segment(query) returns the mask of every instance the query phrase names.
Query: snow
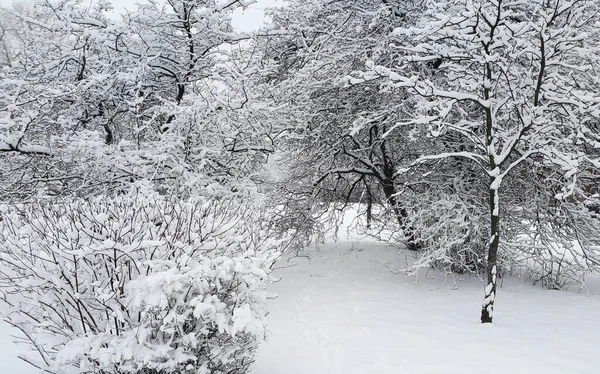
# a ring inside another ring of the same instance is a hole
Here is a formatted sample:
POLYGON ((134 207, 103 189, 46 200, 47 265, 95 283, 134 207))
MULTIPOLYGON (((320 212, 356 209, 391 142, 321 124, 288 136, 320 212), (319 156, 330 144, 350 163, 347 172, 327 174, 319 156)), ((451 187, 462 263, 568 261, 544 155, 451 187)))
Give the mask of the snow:
POLYGON ((39 371, 17 357, 21 353, 28 349, 23 346, 18 345, 13 342, 16 339, 12 336, 20 336, 17 330, 3 322, 0 322, 0 362, 2 362, 2 367, 1 372, 9 374, 39 374, 39 371))
POLYGON ((326 243, 301 253, 311 258, 299 257, 282 260, 280 265, 288 267, 276 271, 281 280, 268 289, 279 296, 270 301, 268 324, 271 334, 270 340, 259 349, 254 374, 306 374, 467 373, 476 368, 478 373, 598 373, 597 348, 600 343, 600 298, 597 293, 589 297, 572 292, 548 291, 507 277, 499 282, 493 324, 481 324, 479 319, 484 286, 476 277, 446 278, 439 274, 421 274, 418 282, 395 271, 405 265, 405 256, 394 248, 381 243, 355 242, 326 243))

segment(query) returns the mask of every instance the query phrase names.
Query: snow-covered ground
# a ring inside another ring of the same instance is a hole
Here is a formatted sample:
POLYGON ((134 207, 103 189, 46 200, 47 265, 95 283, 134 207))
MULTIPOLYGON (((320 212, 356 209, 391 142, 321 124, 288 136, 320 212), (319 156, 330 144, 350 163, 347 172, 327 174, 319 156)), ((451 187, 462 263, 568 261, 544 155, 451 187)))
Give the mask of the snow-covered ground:
POLYGON ((13 341, 15 340, 13 336, 14 334, 18 334, 18 330, 15 330, 4 322, 0 322, 0 360, 1 364, 0 369, 0 373, 9 374, 38 374, 40 370, 37 370, 17 357, 21 353, 26 349, 24 346, 17 346, 13 341))
POLYGON ((404 265, 403 258, 390 246, 369 242, 341 242, 321 245, 319 250, 312 249, 305 253, 310 259, 300 257, 281 261, 278 266, 292 266, 276 271, 281 280, 269 288, 279 296, 270 302, 269 326, 271 331, 271 338, 258 352, 254 374, 325 374, 472 373, 600 373, 600 361, 597 355, 600 344, 600 298, 597 293, 589 297, 575 292, 547 291, 513 279, 505 279, 498 293, 494 324, 483 325, 478 321, 483 292, 481 282, 475 278, 455 280, 448 278, 444 285, 441 275, 429 280, 422 274, 417 284, 414 279, 394 272, 404 265))

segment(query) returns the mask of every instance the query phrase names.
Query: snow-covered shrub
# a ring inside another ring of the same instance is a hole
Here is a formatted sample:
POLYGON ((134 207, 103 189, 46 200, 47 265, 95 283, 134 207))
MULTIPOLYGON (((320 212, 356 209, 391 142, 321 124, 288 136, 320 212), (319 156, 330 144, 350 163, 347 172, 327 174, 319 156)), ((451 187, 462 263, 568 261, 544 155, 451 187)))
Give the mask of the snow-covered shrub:
POLYGON ((294 186, 290 187, 288 181, 277 183, 277 189, 270 194, 269 209, 271 213, 271 227, 282 235, 289 237, 289 249, 297 252, 303 249, 312 242, 317 243, 324 242, 324 233, 330 228, 327 224, 328 220, 323 217, 326 214, 324 204, 315 203, 310 195, 302 191, 302 186, 294 186))
POLYGON ((6 305, 5 319, 23 332, 35 349, 36 357, 25 357, 27 361, 49 373, 63 374, 96 373, 142 373, 146 374, 181 373, 246 373, 252 361, 253 352, 264 336, 263 286, 270 280, 267 270, 277 256, 282 241, 274 239, 259 210, 232 198, 206 201, 199 199, 183 202, 153 194, 133 192, 116 198, 99 197, 83 200, 47 203, 35 206, 4 207, 0 224, 0 262, 2 299, 6 305))
POLYGON ((408 267, 409 272, 413 272, 421 268, 431 267, 438 270, 450 273, 482 273, 485 269, 488 235, 486 226, 487 220, 484 209, 472 202, 457 195, 438 193, 430 195, 421 195, 409 218, 410 225, 414 227, 418 243, 422 249, 416 254, 417 258, 415 262, 408 267))
POLYGON ((589 273, 600 270, 600 220, 583 204, 564 203, 559 205, 550 217, 549 213, 536 220, 523 221, 525 228, 515 240, 507 245, 511 252, 511 257, 515 263, 514 267, 516 273, 535 284, 539 284, 546 288, 558 290, 566 289, 575 284, 585 287, 584 277, 589 273))
POLYGON ((319 243, 324 242, 324 224, 317 219, 313 217, 310 211, 306 211, 281 209, 274 222, 274 226, 280 233, 291 236, 290 248, 297 252, 303 249, 312 242, 319 243))

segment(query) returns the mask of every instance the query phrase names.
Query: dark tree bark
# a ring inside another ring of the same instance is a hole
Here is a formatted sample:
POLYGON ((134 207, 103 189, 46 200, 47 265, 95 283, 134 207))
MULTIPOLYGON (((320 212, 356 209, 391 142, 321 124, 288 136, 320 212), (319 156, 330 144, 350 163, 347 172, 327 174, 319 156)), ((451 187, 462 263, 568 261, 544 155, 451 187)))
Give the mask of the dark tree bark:
POLYGON ((497 267, 497 255, 499 244, 500 225, 498 200, 498 192, 496 184, 496 179, 492 177, 489 192, 489 201, 491 216, 491 234, 488 252, 487 269, 487 278, 484 301, 482 305, 481 318, 481 323, 491 323, 493 318, 493 310, 496 293, 497 267))
MULTIPOLYGON (((400 205, 397 200, 397 191, 395 187, 395 166, 388 153, 386 140, 382 139, 380 147, 383 164, 383 177, 381 181, 383 191, 385 196, 392 208, 398 222, 404 232, 407 243, 407 248, 410 250, 418 250, 419 246, 417 245, 413 227, 406 224, 408 213, 405 208, 400 205)), ((387 132, 385 125, 382 131, 387 132)))
MULTIPOLYGON (((494 303, 496 294, 496 277, 497 269, 496 265, 499 242, 499 223, 499 189, 501 181, 500 172, 500 165, 497 164, 494 156, 494 152, 490 152, 494 147, 494 117, 491 107, 489 106, 484 108, 485 116, 486 138, 489 160, 489 172, 490 176, 489 195, 489 203, 491 218, 490 235, 490 239, 488 251, 487 272, 487 283, 486 283, 484 300, 482 305, 481 318, 481 323, 492 323, 494 303)), ((495 24, 491 25, 490 36, 490 41, 482 44, 486 55, 489 55, 492 41, 498 25, 501 19, 500 14, 501 10, 500 6, 501 2, 498 2, 497 15, 495 24)), ((493 74, 492 63, 486 62, 484 66, 485 70, 484 79, 489 82, 493 82, 493 74)), ((491 88, 486 86, 483 91, 485 101, 491 99, 491 88)))
POLYGON ((367 213, 366 211, 367 217, 367 229, 371 229, 372 215, 372 196, 370 190, 370 188, 366 184, 365 182, 366 187, 367 197, 367 213))

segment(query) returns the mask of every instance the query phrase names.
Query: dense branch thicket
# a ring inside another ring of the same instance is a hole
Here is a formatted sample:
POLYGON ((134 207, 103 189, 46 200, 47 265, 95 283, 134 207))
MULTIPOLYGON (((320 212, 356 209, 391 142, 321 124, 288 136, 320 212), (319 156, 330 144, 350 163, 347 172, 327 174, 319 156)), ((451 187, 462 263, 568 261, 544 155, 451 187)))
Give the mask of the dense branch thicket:
MULTIPOLYGON (((388 134, 396 122, 405 120, 413 110, 412 101, 404 89, 379 90, 378 83, 348 88, 344 83, 345 77, 352 72, 365 66, 365 57, 369 56, 379 63, 392 63, 400 54, 389 46, 389 36, 394 28, 407 23, 410 16, 399 17, 400 8, 377 1, 363 1, 360 5, 340 2, 304 1, 292 1, 286 8, 269 13, 274 23, 260 40, 265 58, 278 68, 265 77, 278 93, 277 101, 286 106, 287 114, 284 118, 289 126, 281 136, 286 154, 282 161, 290 164, 288 178, 279 183, 282 195, 294 200, 308 196, 312 199, 310 213, 321 217, 334 210, 344 210, 351 204, 360 202, 371 207, 385 207, 386 214, 381 218, 395 226, 396 230, 403 231, 411 249, 417 249, 415 238, 406 222, 408 213, 397 193, 403 179, 396 172, 400 165, 413 159, 426 144, 409 143, 404 133, 388 134)), ((405 13, 414 12, 417 6, 407 1, 401 9, 405 13)), ((369 224, 381 215, 371 213, 377 209, 369 209, 369 224)))
POLYGON ((23 42, 12 58, 10 66, 0 71, 0 145, 1 171, 0 196, 3 200, 21 201, 30 197, 77 196, 127 190, 129 182, 152 179, 162 192, 184 197, 194 194, 243 189, 241 179, 252 179, 274 147, 271 135, 277 129, 269 122, 270 114, 262 109, 267 100, 256 101, 263 91, 256 77, 260 71, 255 68, 251 51, 242 51, 234 47, 245 37, 234 32, 228 14, 239 6, 238 2, 222 3, 215 1, 170 1, 165 4, 146 2, 117 21, 105 16, 110 4, 103 2, 87 5, 81 1, 41 2, 9 12, 23 42))
POLYGON ((265 219, 256 214, 253 207, 233 199, 176 201, 141 189, 116 198, 95 198, 4 209, 0 231, 1 297, 8 310, 5 319, 24 333, 40 355, 23 358, 44 371, 66 373, 98 372, 107 373, 245 373, 252 362, 253 353, 265 334, 262 289, 269 279, 267 272, 278 253, 281 242, 273 240, 265 219))

